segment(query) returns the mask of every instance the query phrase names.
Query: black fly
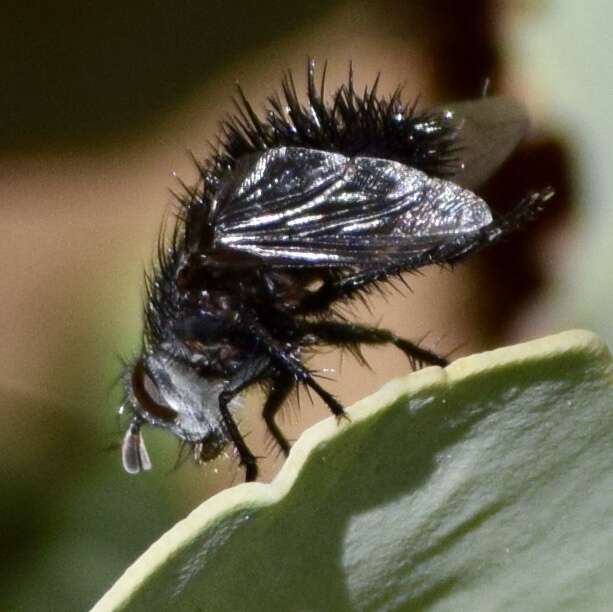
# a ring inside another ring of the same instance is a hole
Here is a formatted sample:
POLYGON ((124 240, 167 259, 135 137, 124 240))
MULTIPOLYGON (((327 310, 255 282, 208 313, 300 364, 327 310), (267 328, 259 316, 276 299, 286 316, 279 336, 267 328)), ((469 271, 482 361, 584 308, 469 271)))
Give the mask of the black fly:
POLYGON ((505 217, 496 216, 473 191, 500 165, 522 137, 527 124, 523 108, 508 98, 484 98, 422 113, 401 101, 400 88, 388 97, 379 96, 376 85, 357 94, 352 78, 324 102, 325 69, 319 88, 315 83, 314 64, 309 62, 306 103, 300 104, 291 74, 282 81, 282 96, 270 96, 265 119, 259 118, 241 92, 236 114, 223 121, 219 148, 199 167, 200 183, 181 197, 180 212, 170 245, 160 241, 159 260, 147 284, 143 351, 126 374, 126 406, 133 415, 122 445, 123 466, 132 474, 152 467, 139 430, 145 424, 163 427, 191 446, 197 461, 213 460, 229 442, 235 446, 249 481, 257 477, 257 465, 234 420, 234 399, 246 388, 260 382, 268 391, 261 415, 274 439, 286 455, 290 445, 274 421, 276 414, 295 384, 306 385, 324 401, 335 416, 343 417, 343 407, 303 363, 303 355, 323 345, 355 348, 361 344, 393 344, 405 354, 412 366, 447 364, 443 358, 384 329, 345 322, 334 306, 362 295, 390 277, 431 264, 449 264, 493 242, 531 219, 550 195, 549 191, 530 193, 505 217))

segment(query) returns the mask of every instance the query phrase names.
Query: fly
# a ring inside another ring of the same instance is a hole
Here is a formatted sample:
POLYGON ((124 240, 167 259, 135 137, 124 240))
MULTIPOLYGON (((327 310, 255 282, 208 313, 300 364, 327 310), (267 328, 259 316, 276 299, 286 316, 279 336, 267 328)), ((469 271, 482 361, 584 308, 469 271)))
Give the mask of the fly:
POLYGON ((337 305, 351 301, 394 276, 426 266, 454 262, 516 230, 539 213, 552 191, 531 192, 504 216, 496 215, 474 190, 496 170, 522 138, 528 125, 523 107, 509 98, 489 97, 421 112, 402 101, 400 88, 387 97, 379 95, 377 83, 358 94, 351 78, 326 101, 324 96, 325 70, 317 87, 313 61, 308 64, 306 101, 300 102, 291 73, 282 80, 282 94, 270 97, 265 118, 259 118, 240 90, 235 114, 222 121, 220 143, 209 159, 199 164, 200 182, 180 197, 180 210, 170 243, 161 238, 157 263, 148 278, 142 351, 125 374, 126 403, 132 416, 122 446, 123 466, 131 474, 151 468, 140 429, 145 425, 163 428, 191 447, 198 462, 213 460, 228 444, 234 445, 248 481, 257 478, 257 462, 235 421, 235 400, 245 389, 260 383, 267 391, 261 415, 277 446, 287 455, 291 447, 275 421, 276 414, 295 385, 305 385, 320 397, 338 419, 344 416, 343 406, 304 364, 305 355, 321 346, 356 348, 363 344, 392 344, 405 354, 411 366, 446 365, 446 359, 388 330, 349 322, 339 315, 337 305))

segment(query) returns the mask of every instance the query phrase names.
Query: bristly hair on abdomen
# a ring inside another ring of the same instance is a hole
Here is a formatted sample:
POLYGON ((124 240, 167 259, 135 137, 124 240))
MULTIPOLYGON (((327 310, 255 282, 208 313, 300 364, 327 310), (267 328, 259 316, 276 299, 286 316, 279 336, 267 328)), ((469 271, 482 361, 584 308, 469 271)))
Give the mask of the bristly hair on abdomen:
POLYGON ((355 89, 353 68, 350 63, 347 83, 337 88, 326 102, 325 89, 327 64, 323 67, 319 87, 316 83, 315 62, 310 58, 307 65, 306 92, 306 103, 300 102, 292 72, 287 72, 281 81, 281 91, 268 96, 263 119, 259 118, 240 86, 234 102, 237 111, 222 121, 220 138, 205 172, 215 180, 234 166, 236 160, 245 155, 283 146, 302 147, 340 153, 348 157, 367 156, 393 160, 423 171, 432 176, 444 178, 455 170, 458 159, 455 147, 456 130, 440 120, 440 113, 417 112, 418 97, 411 103, 402 102, 402 87, 398 87, 387 97, 378 94, 379 74, 371 87, 365 86, 361 94, 355 89))

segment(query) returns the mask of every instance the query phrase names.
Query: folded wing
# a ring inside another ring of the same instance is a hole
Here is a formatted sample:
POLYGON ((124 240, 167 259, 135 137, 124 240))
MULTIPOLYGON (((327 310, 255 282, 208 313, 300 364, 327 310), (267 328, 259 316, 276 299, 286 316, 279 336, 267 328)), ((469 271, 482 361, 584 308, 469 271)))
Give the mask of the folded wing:
POLYGON ((213 207, 214 242, 215 248, 235 250, 265 259, 269 266, 297 266, 368 267, 388 263, 407 264, 420 254, 455 243, 460 245, 492 222, 490 210, 484 201, 471 192, 450 181, 430 177, 418 170, 389 160, 365 157, 348 158, 340 154, 304 148, 282 147, 243 158, 218 191, 213 207))

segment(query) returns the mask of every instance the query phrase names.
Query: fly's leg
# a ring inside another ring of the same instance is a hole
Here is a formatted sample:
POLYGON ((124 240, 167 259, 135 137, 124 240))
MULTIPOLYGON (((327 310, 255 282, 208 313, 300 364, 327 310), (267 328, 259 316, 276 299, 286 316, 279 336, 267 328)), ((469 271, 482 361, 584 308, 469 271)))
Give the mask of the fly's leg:
POLYGON ((241 465, 245 467, 245 481, 252 481, 256 479, 258 473, 257 462, 255 457, 247 446, 229 410, 228 405, 233 398, 238 394, 238 392, 224 391, 219 395, 219 407, 223 422, 224 428, 228 436, 234 445, 239 455, 241 465))
POLYGON ((279 375, 273 379, 271 388, 262 411, 262 416, 273 439, 286 457, 289 454, 290 444, 275 422, 275 416, 282 406, 294 385, 294 381, 292 377, 285 375, 279 375))
POLYGON ((324 321, 304 324, 302 330, 309 334, 313 334, 322 342, 333 345, 352 346, 363 344, 377 345, 384 344, 392 344, 404 353, 414 369, 428 365, 436 365, 445 367, 448 363, 446 359, 405 339, 399 337, 391 331, 368 326, 324 321))
POLYGON ((326 404, 330 410, 338 419, 347 418, 342 404, 330 393, 321 386, 314 378, 310 371, 296 358, 291 353, 280 352, 276 356, 277 365, 288 373, 292 375, 295 381, 303 384, 314 391, 326 404))
POLYGON ((266 372, 270 363, 268 359, 259 357, 255 359, 236 373, 221 392, 218 399, 223 428, 228 437, 234 445, 239 455, 240 463, 245 469, 245 481, 252 481, 257 478, 258 470, 256 458, 247 446, 229 409, 230 402, 247 387, 257 382, 266 376, 266 372))
POLYGON ((277 369, 289 376, 296 382, 301 383, 314 391, 326 404, 330 410, 338 419, 347 418, 342 404, 330 393, 323 388, 314 378, 312 374, 301 362, 297 356, 271 335, 269 331, 261 324, 254 314, 244 313, 244 321, 245 329, 260 346, 262 350, 266 351, 277 369))

